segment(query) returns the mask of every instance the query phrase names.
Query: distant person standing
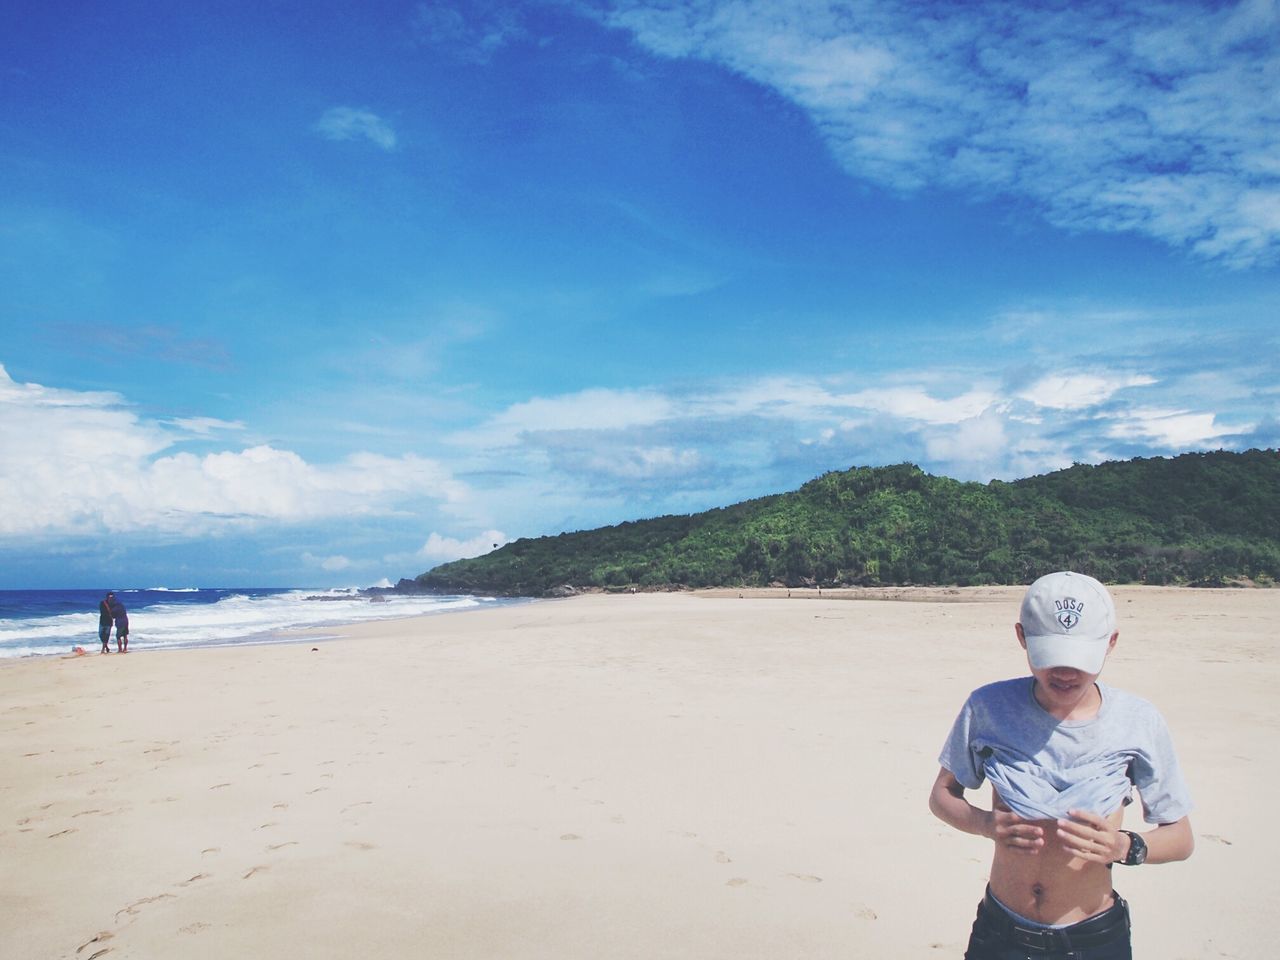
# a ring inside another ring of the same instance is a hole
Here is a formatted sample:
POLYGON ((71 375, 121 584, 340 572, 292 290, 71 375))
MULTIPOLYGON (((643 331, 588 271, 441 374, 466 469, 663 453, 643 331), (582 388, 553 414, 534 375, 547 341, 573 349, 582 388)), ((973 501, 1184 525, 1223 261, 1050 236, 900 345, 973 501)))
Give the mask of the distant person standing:
POLYGON ((116 631, 117 652, 122 653, 127 652, 129 628, 127 611, 122 602, 112 594, 111 611, 116 631))
POLYGON ((108 592, 99 605, 99 635, 102 646, 101 653, 109 653, 109 643, 114 617, 112 605, 115 601, 114 593, 108 592))

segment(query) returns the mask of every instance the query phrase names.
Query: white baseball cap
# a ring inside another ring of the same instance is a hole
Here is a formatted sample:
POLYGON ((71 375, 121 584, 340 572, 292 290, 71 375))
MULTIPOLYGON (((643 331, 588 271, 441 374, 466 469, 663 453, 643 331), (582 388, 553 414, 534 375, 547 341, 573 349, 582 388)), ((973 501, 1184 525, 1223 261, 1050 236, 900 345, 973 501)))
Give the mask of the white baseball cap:
POLYGON ((1028 588, 1021 604, 1020 619, 1030 663, 1033 668, 1070 667, 1091 674, 1100 674, 1107 654, 1110 638, 1116 631, 1116 617, 1114 603, 1107 589, 1096 579, 1079 573, 1060 571, 1041 577, 1028 588))

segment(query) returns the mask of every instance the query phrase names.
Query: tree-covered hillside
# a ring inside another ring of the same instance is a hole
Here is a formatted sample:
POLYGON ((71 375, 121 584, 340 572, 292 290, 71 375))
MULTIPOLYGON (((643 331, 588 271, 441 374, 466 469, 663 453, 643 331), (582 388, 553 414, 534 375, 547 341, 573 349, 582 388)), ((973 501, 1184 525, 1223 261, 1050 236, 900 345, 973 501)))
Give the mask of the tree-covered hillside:
POLYGON ((1237 453, 1220 452, 1086 465, 1013 482, 969 483, 929 475, 911 464, 828 473, 795 490, 693 515, 662 517, 551 537, 517 540, 486 556, 444 564, 415 578, 417 590, 535 596, 561 586, 646 589, 679 586, 954 584, 1026 583, 1046 572, 1069 567, 1108 581, 1149 583, 1220 582, 1244 577, 1268 585, 1280 574, 1280 453, 1272 450, 1237 453))

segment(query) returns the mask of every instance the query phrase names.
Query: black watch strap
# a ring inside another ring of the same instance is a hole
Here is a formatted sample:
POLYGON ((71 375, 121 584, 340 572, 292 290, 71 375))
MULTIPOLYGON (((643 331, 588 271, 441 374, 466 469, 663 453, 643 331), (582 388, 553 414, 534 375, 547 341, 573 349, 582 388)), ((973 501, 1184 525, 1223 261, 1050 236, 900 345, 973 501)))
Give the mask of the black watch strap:
POLYGON ((1144 864, 1148 851, 1146 843, 1142 836, 1132 831, 1122 830, 1130 839, 1130 846, 1127 854, 1123 859, 1116 862, 1126 866, 1134 866, 1144 864))

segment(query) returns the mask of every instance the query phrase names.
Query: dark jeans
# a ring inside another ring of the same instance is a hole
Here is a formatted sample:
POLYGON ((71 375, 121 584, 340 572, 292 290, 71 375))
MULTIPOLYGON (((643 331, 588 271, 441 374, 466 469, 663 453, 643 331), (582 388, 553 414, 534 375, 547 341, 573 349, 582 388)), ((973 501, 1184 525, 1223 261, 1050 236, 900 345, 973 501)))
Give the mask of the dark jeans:
POLYGON ((1063 928, 1041 929, 1020 924, 988 894, 980 904, 964 960, 1132 960, 1128 904, 1116 893, 1114 905, 1103 913, 1063 928))

